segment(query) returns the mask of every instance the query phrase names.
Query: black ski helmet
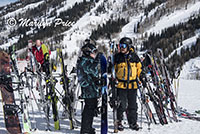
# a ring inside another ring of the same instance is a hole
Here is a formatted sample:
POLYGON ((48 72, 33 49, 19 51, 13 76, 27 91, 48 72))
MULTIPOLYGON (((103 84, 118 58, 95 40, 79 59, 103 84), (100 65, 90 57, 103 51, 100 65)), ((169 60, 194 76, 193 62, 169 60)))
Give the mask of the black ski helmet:
POLYGON ((124 38, 121 38, 119 43, 122 44, 126 44, 128 46, 128 50, 132 44, 132 40, 131 39, 127 37, 122 37, 124 38))
POLYGON ((83 53, 85 56, 89 56, 90 54, 91 53, 96 52, 94 51, 98 51, 97 50, 96 46, 90 43, 88 43, 84 45, 81 49, 83 53))
POLYGON ((85 39, 84 44, 86 44, 90 43, 90 39, 85 39))

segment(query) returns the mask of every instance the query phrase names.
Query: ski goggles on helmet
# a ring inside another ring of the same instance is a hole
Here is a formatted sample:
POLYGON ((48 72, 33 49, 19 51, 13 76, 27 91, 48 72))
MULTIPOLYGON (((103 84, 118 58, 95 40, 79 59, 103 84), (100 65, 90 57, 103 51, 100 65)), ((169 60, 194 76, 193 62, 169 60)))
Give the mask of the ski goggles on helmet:
POLYGON ((97 49, 95 48, 91 50, 91 53, 97 53, 97 49))
POLYGON ((119 47, 122 48, 127 48, 128 45, 126 44, 119 44, 119 47))

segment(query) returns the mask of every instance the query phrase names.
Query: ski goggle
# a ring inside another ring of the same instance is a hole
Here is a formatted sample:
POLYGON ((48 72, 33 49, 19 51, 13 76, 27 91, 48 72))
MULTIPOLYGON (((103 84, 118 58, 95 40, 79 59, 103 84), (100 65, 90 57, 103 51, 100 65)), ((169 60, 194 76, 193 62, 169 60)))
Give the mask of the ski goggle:
POLYGON ((122 48, 126 48, 127 46, 127 44, 119 44, 119 47, 122 48))
POLYGON ((97 49, 95 48, 91 50, 91 53, 97 53, 97 49))

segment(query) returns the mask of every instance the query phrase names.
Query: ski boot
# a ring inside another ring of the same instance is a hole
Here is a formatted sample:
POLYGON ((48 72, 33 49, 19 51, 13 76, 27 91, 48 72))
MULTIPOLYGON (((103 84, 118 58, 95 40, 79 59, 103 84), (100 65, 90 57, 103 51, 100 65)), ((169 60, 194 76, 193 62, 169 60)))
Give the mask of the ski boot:
POLYGON ((88 131, 83 131, 81 130, 80 134, 96 134, 95 129, 96 128, 92 128, 88 131))
POLYGON ((137 131, 139 130, 139 127, 137 123, 133 124, 130 124, 129 128, 130 126, 130 129, 137 131))
POLYGON ((119 131, 123 131, 124 130, 124 126, 123 126, 121 121, 119 121, 118 124, 118 129, 119 131))

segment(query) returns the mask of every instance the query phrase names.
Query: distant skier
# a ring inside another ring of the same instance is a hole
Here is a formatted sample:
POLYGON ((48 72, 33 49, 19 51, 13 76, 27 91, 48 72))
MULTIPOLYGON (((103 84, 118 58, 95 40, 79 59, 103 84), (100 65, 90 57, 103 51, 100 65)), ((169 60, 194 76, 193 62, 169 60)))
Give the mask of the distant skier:
POLYGON ((126 110, 127 114, 127 117, 129 125, 129 127, 133 130, 139 130, 139 126, 137 124, 137 104, 136 100, 137 94, 137 83, 136 79, 140 77, 140 73, 142 72, 142 65, 138 56, 134 51, 131 46, 132 45, 132 41, 129 37, 124 37, 120 40, 119 44, 120 52, 116 54, 115 53, 114 59, 115 69, 117 81, 117 90, 120 103, 120 105, 117 110, 118 130, 123 132, 124 128, 122 124, 123 116, 123 114, 126 110))
POLYGON ((49 72, 49 70, 47 70, 49 67, 49 59, 50 51, 46 45, 41 43, 41 42, 40 40, 36 40, 36 45, 34 46, 32 46, 32 52, 35 56, 36 59, 39 64, 40 62, 41 68, 44 72, 49 72))
POLYGON ((101 81, 99 78, 99 70, 98 68, 100 64, 100 60, 102 62, 101 65, 101 71, 102 73, 106 71, 106 60, 102 53, 98 53, 97 49, 94 44, 92 44, 89 42, 88 42, 81 48, 82 52, 82 56, 78 59, 77 64, 77 72, 78 80, 80 84, 82 93, 81 96, 81 98, 83 98, 85 102, 85 105, 82 114, 81 129, 80 133, 83 134, 95 134, 95 130, 93 127, 92 129, 93 119, 95 115, 95 112, 97 109, 98 98, 100 97, 101 81))

